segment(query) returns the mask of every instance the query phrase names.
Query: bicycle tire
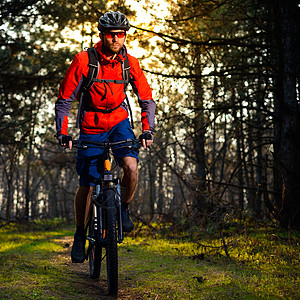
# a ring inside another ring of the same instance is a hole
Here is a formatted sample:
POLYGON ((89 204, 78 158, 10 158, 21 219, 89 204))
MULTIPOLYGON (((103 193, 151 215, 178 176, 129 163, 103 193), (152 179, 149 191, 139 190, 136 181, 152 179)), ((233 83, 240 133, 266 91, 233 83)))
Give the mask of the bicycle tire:
POLYGON ((107 204, 106 217, 106 235, 105 239, 106 255, 107 276, 108 290, 108 295, 116 295, 118 292, 118 255, 117 242, 116 219, 115 191, 114 189, 105 189, 104 192, 104 200, 107 204))
MULTIPOLYGON (((101 269, 102 251, 102 247, 97 238, 98 233, 94 226, 95 225, 94 210, 98 208, 93 204, 90 212, 91 216, 90 215, 89 230, 89 236, 94 239, 89 241, 89 260, 90 274, 93 279, 99 278, 101 269)), ((99 215, 99 210, 97 213, 98 217, 99 215)), ((96 227, 99 228, 99 226, 96 227)))

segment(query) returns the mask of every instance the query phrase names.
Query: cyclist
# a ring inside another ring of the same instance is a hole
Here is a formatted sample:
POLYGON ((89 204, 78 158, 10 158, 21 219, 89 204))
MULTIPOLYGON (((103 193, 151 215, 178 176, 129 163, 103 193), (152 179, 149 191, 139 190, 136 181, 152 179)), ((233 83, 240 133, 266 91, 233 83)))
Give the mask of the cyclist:
MULTIPOLYGON (((131 84, 136 95, 141 109, 142 134, 141 138, 144 149, 153 143, 154 114, 156 105, 152 97, 152 91, 136 58, 128 54, 125 45, 126 34, 130 27, 129 22, 125 15, 118 12, 108 12, 100 17, 98 25, 100 41, 96 43, 94 47, 97 51, 99 66, 98 79, 123 80, 121 62, 128 57, 130 69, 131 84)), ((114 142, 134 138, 134 134, 130 125, 128 114, 128 108, 125 102, 124 84, 119 84, 112 82, 95 82, 90 90, 89 97, 84 97, 81 111, 79 112, 80 140, 103 142, 108 140, 114 142)), ((82 263, 85 259, 84 247, 86 238, 84 228, 85 209, 94 185, 93 179, 101 177, 96 164, 96 156, 102 153, 101 149, 90 148, 86 150, 77 150, 77 156, 76 169, 79 176, 79 186, 75 196, 75 211, 76 231, 74 235, 74 242, 72 247, 71 256, 73 262, 82 263)), ((79 98, 80 90, 83 80, 87 76, 89 60, 87 51, 82 51, 75 56, 62 81, 59 91, 59 95, 55 105, 56 136, 61 146, 72 148, 72 138, 68 134, 68 114, 71 107, 71 103, 75 98, 79 98)), ((137 174, 138 154, 137 150, 122 148, 114 151, 114 155, 124 170, 121 184, 123 231, 128 232, 133 231, 134 225, 130 218, 128 205, 133 197, 137 182, 137 174)))

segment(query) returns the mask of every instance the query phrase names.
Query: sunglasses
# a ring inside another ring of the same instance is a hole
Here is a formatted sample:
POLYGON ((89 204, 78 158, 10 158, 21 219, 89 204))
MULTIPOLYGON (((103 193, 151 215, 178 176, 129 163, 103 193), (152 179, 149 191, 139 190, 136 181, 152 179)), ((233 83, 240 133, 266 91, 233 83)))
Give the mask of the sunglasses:
POLYGON ((126 33, 124 32, 106 32, 104 33, 107 39, 108 38, 114 38, 116 36, 119 38, 124 38, 124 37, 126 33))

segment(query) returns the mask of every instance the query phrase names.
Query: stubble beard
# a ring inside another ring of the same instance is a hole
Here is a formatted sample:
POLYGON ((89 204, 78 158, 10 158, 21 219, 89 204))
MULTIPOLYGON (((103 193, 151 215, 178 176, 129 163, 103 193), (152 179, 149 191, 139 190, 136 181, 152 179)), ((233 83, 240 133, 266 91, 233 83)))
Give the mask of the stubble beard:
POLYGON ((120 45, 117 46, 119 47, 112 47, 112 45, 103 45, 104 47, 103 46, 103 51, 109 55, 109 54, 115 57, 117 55, 118 55, 121 49, 120 45))
POLYGON ((109 48, 110 52, 114 54, 118 54, 120 52, 121 48, 122 47, 118 44, 114 44, 116 45, 111 45, 109 48))

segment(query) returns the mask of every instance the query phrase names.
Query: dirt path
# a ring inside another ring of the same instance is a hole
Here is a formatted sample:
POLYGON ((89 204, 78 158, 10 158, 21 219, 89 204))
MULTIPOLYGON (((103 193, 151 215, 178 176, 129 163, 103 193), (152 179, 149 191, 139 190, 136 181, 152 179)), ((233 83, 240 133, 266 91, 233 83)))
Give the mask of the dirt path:
POLYGON ((117 297, 107 296, 107 284, 105 272, 106 272, 105 265, 101 266, 101 274, 99 279, 92 279, 89 275, 89 266, 87 261, 81 264, 75 264, 71 262, 71 258, 70 256, 73 239, 72 237, 64 237, 56 241, 64 245, 63 251, 57 256, 55 263, 61 265, 66 268, 66 273, 73 286, 77 286, 76 287, 77 294, 75 298, 78 299, 143 299, 143 295, 134 295, 130 292, 126 291, 126 287, 122 286, 122 282, 119 283, 119 293, 117 297))

